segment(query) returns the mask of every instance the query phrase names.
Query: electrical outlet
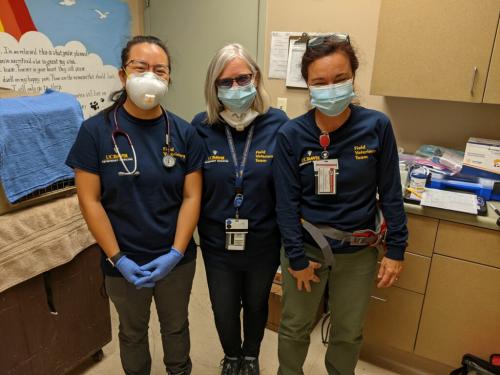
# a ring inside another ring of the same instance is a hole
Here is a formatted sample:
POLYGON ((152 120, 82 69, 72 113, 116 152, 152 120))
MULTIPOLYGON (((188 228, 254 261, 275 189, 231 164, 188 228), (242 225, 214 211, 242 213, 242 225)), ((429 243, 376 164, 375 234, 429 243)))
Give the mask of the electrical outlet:
POLYGON ((287 98, 282 97, 278 97, 277 100, 277 107, 283 111, 286 112, 287 108, 287 98))

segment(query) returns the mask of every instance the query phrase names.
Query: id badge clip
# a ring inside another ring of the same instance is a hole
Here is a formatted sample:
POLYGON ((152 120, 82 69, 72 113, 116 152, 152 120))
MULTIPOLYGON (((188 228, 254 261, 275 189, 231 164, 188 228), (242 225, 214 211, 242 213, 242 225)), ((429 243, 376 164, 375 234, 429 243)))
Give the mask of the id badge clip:
POLYGON ((336 195, 336 176, 339 170, 338 159, 328 159, 326 160, 322 160, 314 161, 315 185, 315 191, 317 195, 336 195))
POLYGON ((241 251, 245 250, 246 236, 248 233, 248 219, 230 218, 225 220, 226 246, 226 250, 234 250, 241 251))

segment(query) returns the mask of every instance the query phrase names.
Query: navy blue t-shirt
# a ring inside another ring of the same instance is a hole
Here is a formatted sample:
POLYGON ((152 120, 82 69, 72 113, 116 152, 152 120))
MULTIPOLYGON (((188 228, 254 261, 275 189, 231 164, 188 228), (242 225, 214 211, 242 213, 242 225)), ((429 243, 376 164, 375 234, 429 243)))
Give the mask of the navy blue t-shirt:
MULTIPOLYGON (((117 113, 118 126, 129 135, 137 155, 137 170, 141 173, 136 176, 119 176, 118 172, 125 170, 113 149, 112 134, 114 124, 112 112, 109 116, 109 121, 105 121, 105 116, 102 112, 84 122, 66 161, 67 166, 84 170, 99 175, 101 183, 101 202, 109 218, 121 251, 140 265, 144 264, 169 251, 174 240, 179 210, 183 200, 183 189, 185 175, 202 168, 204 154, 201 141, 195 130, 190 124, 168 111, 170 126, 170 143, 173 147, 172 152, 176 159, 175 167, 165 168, 161 162, 166 150, 165 145, 166 127, 164 117, 148 120, 138 119, 127 113, 121 106, 117 113)), ((132 150, 124 136, 115 136, 121 154, 129 170, 133 170, 132 150)), ((185 263, 196 258, 195 243, 191 240, 181 263, 185 263)), ((121 274, 103 259, 102 263, 105 274, 113 276, 121 274)))
MULTIPOLYGON (((339 128, 330 134, 329 159, 338 159, 339 165, 336 195, 315 195, 315 183, 313 161, 321 159, 320 155, 323 150, 319 143, 320 130, 315 123, 314 109, 286 123, 278 133, 273 169, 277 194, 277 215, 286 253, 294 270, 304 269, 308 265, 303 246, 304 241, 317 246, 310 236, 303 230, 300 221, 301 217, 314 224, 325 224, 341 230, 350 232, 363 229, 375 229, 376 195, 378 191, 380 206, 388 224, 386 257, 398 260, 403 259, 408 235, 401 188, 398 160, 397 147, 390 120, 383 113, 350 104, 351 111, 350 118, 339 128)), ((333 253, 346 253, 358 251, 360 247, 329 240, 333 253)))
MULTIPOLYGON (((235 169, 224 128, 228 126, 223 122, 210 125, 205 124, 206 113, 199 113, 192 121, 203 141, 206 154, 203 169, 204 183, 201 214, 198 227, 203 255, 206 263, 215 267, 244 270, 256 267, 270 266, 275 268, 279 261, 279 252, 281 241, 275 213, 275 192, 272 174, 272 167, 277 131, 288 119, 285 113, 280 110, 272 108, 266 113, 259 116, 253 121, 254 133, 244 174, 243 187, 244 200, 240 211, 240 218, 249 220, 249 230, 244 251, 231 251, 225 249, 225 220, 235 217, 234 199, 235 195, 235 169)), ((239 164, 240 164, 250 125, 243 132, 231 128, 239 164)))

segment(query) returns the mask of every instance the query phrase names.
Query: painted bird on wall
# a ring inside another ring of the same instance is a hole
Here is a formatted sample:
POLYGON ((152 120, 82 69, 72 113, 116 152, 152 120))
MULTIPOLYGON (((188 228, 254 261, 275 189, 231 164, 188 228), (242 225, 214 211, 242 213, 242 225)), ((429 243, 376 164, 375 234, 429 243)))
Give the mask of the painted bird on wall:
POLYGON ((103 12, 98 9, 95 9, 93 10, 99 14, 99 19, 103 19, 108 18, 106 17, 110 14, 107 11, 103 12))

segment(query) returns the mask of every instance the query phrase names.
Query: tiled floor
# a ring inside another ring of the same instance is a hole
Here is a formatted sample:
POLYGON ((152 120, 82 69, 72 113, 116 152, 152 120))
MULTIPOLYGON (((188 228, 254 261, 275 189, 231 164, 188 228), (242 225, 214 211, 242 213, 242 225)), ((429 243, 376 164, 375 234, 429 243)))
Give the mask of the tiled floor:
MULTIPOLYGON (((215 375, 220 373, 219 362, 223 355, 218 339, 214 324, 213 317, 210 305, 203 263, 200 255, 197 264, 197 269, 189 308, 190 312, 191 342, 192 341, 191 355, 193 363, 193 375, 215 375)), ((103 348, 105 355, 103 360, 95 365, 90 360, 71 373, 71 375, 109 375, 122 374, 117 337, 117 316, 112 305, 111 313, 112 317, 113 341, 103 348)), ((324 359, 325 348, 321 342, 321 324, 318 324, 311 337, 311 344, 304 368, 305 375, 319 375, 326 374, 324 359)), ((278 365, 277 354, 277 333, 266 329, 265 336, 262 345, 260 360, 261 374, 266 375, 276 374, 278 365)), ((157 316, 153 305, 150 326, 150 348, 153 361, 152 375, 166 374, 162 361, 162 350, 157 316)), ((394 373, 360 361, 356 369, 356 375, 390 375, 394 373)))

